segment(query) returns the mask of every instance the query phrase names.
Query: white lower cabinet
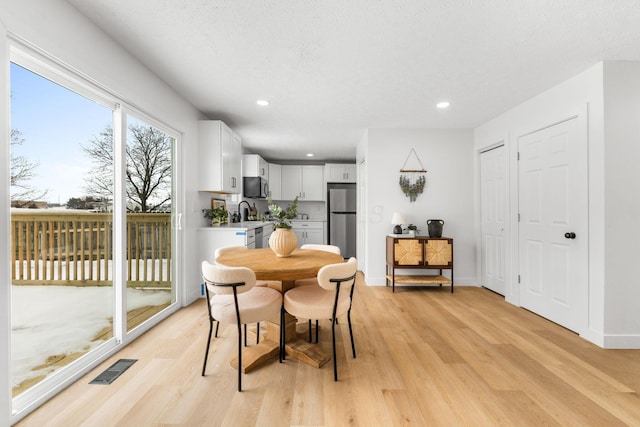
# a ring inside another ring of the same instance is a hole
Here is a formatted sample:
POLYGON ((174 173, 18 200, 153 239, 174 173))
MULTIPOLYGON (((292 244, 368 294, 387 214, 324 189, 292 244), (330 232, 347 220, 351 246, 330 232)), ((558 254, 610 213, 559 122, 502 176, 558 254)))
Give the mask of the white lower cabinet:
POLYGON ((245 246, 249 248, 255 248, 255 229, 235 228, 207 227, 198 229, 198 244, 199 248, 198 252, 201 260, 206 260, 212 263, 214 262, 214 256, 216 249, 228 246, 245 246))
POLYGON ((324 223, 321 221, 304 221, 302 222, 296 221, 292 223, 292 228, 296 235, 298 242, 298 248, 304 244, 325 244, 324 233, 324 223))

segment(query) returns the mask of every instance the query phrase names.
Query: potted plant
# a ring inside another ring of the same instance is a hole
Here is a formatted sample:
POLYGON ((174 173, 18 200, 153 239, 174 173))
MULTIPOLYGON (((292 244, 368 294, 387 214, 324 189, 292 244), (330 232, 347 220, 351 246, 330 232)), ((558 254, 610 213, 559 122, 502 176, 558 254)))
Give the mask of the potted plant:
POLYGON ((418 231, 417 226, 413 224, 409 224, 407 227, 408 231, 408 233, 411 237, 415 237, 418 231))
POLYGON ((214 226, 218 226, 222 224, 226 224, 228 221, 228 212, 222 205, 212 209, 203 209, 204 217, 210 219, 211 225, 214 226))
POLYGON ((273 224, 273 229, 276 230, 280 228, 291 229, 291 220, 295 218, 297 214, 298 197, 296 196, 293 200, 291 204, 285 209, 283 209, 278 205, 270 198, 267 199, 269 211, 270 211, 273 224))
POLYGON ((296 217, 297 211, 298 197, 295 197, 290 205, 284 210, 270 198, 267 199, 272 220, 274 230, 269 239, 269 246, 278 257, 288 257, 297 246, 297 239, 295 233, 291 228, 291 220, 296 217))

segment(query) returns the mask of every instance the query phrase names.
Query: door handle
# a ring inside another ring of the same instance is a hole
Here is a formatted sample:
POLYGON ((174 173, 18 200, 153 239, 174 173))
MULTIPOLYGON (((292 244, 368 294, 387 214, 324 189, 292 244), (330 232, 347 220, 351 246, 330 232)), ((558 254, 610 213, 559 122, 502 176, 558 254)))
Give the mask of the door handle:
POLYGON ((574 239, 576 238, 576 234, 573 232, 568 232, 564 234, 564 237, 568 239, 574 239))

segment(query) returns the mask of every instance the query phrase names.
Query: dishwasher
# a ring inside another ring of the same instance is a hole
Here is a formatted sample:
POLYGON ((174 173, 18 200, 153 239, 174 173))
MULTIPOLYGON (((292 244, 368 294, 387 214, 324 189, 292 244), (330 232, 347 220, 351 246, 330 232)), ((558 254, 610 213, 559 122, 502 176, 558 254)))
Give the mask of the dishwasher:
POLYGON ((262 248, 263 246, 263 227, 259 227, 255 229, 255 248, 262 248))

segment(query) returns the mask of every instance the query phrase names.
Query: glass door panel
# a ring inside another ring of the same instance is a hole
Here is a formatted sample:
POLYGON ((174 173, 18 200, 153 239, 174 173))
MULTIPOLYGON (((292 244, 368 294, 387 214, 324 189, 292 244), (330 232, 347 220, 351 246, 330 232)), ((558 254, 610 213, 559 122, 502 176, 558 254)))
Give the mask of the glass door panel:
POLYGON ((126 166, 126 212, 127 325, 128 332, 175 302, 175 293, 172 277, 173 242, 172 211, 173 187, 173 152, 175 140, 172 136, 128 114, 126 118, 127 127, 126 166))
MULTIPOLYGON (((50 81, 16 64, 11 62, 11 250, 12 389, 15 397, 98 346, 112 336, 113 300, 112 258, 112 208, 110 200, 87 185, 90 174, 91 154, 87 149, 91 141, 112 128, 113 110, 50 81)), ((113 168, 103 170, 105 176, 113 175, 113 168)), ((108 182, 103 189, 107 192, 113 191, 108 182)))

